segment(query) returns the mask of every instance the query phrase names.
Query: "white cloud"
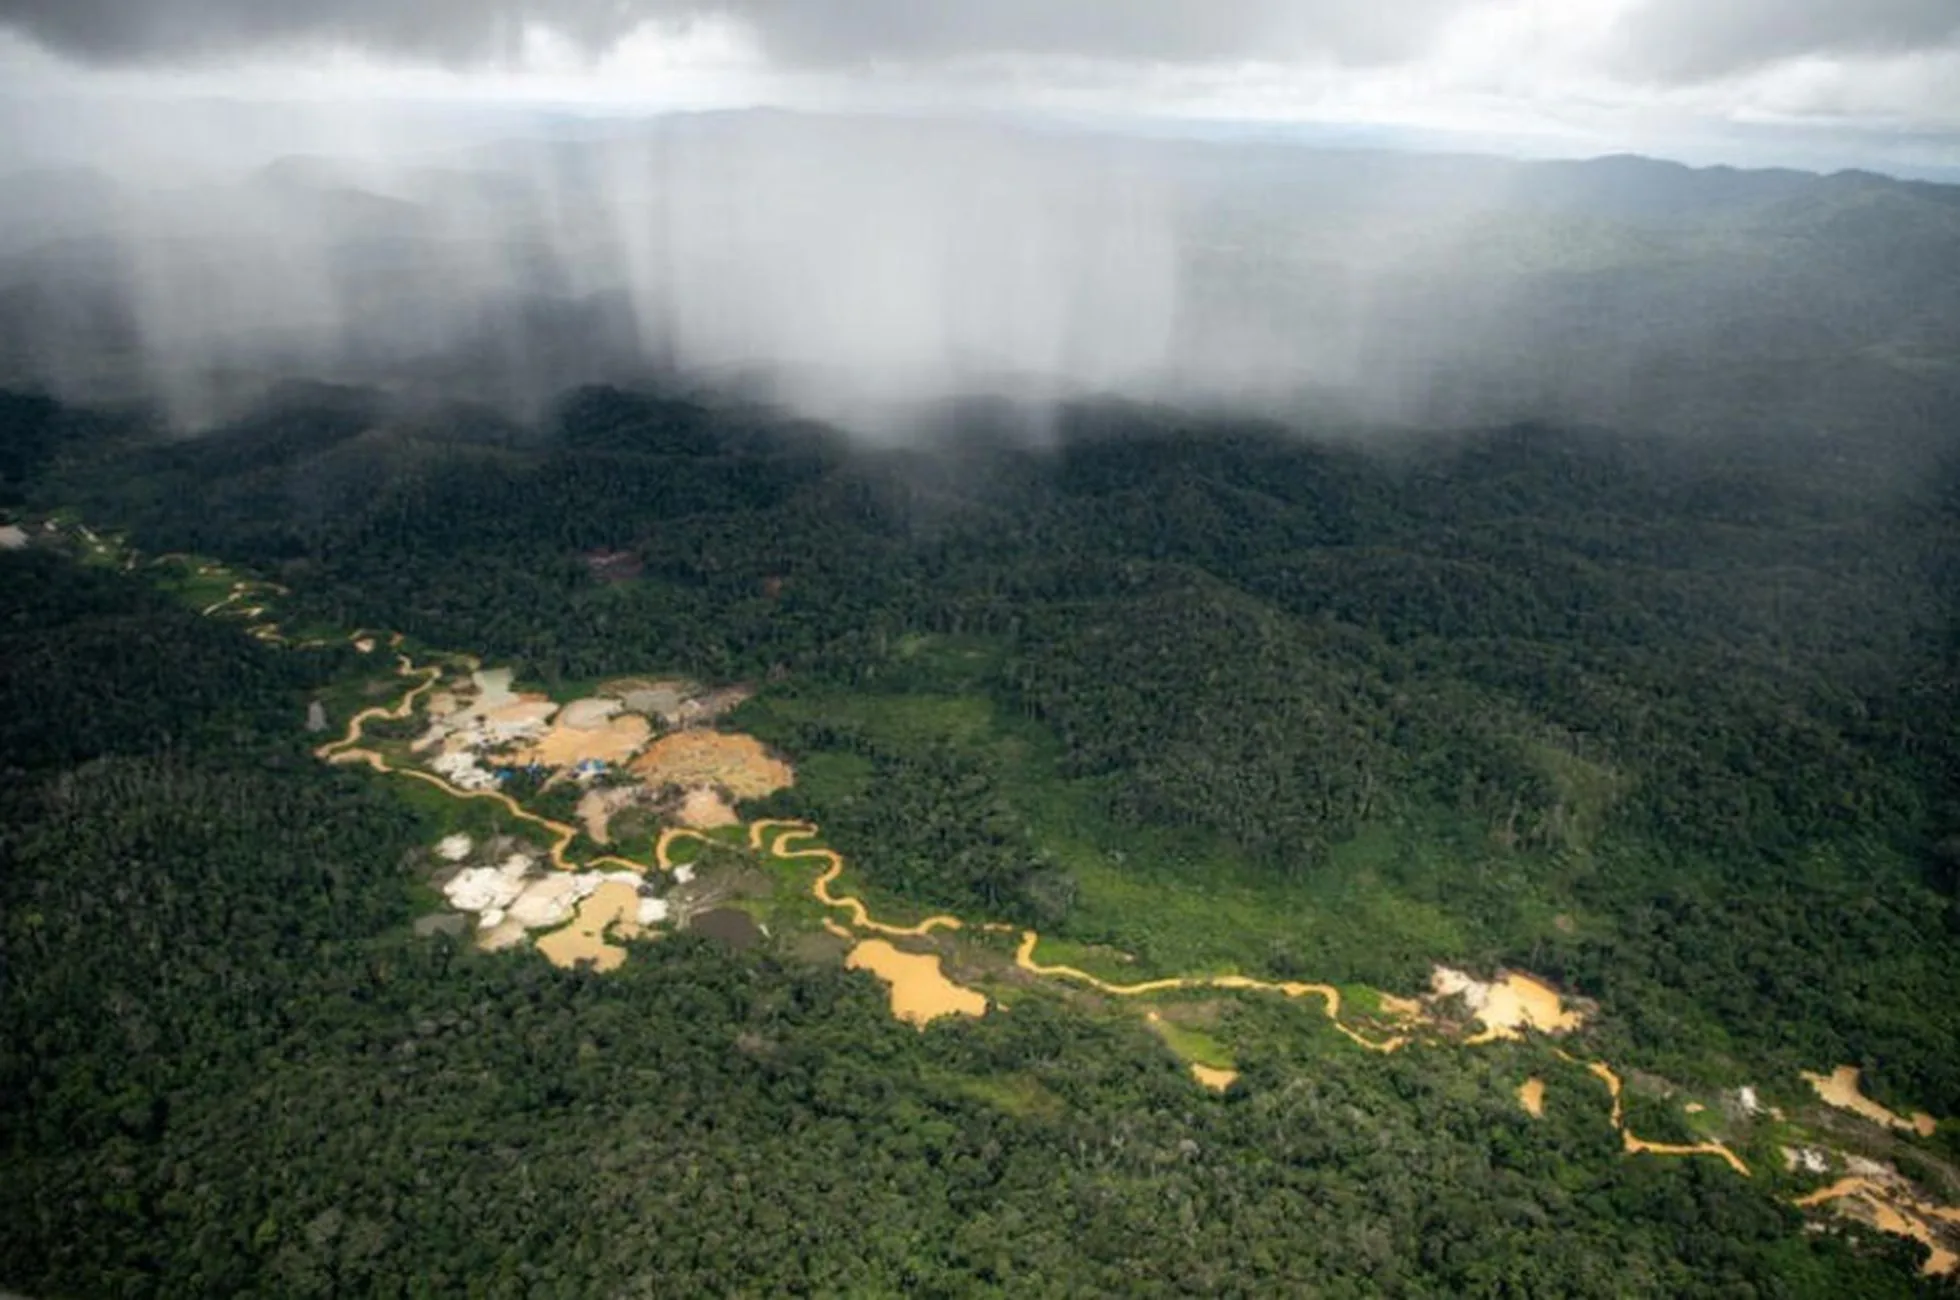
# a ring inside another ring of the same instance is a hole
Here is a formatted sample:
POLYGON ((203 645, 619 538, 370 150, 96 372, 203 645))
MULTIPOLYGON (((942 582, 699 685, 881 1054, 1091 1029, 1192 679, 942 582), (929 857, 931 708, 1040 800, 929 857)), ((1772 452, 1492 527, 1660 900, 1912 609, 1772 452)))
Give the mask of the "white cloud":
MULTIPOLYGON (((500 44, 498 59, 466 67, 425 58, 424 44, 389 38, 395 26, 362 26, 371 5, 312 6, 329 44, 238 46, 219 64, 158 57, 110 67, 76 64, 0 36, 0 70, 15 94, 154 99, 221 95, 245 101, 339 105, 352 118, 380 104, 545 105, 600 112, 773 105, 813 109, 1048 112, 1091 117, 1372 125, 1530 152, 1649 151, 1700 160, 1769 161, 1960 166, 1960 48, 1944 32, 1952 0, 1881 0, 1869 31, 1822 0, 1796 0, 1782 26, 1765 0, 1732 12, 1709 0, 1431 0, 1370 18, 1291 24, 1278 0, 1235 0, 1223 9, 1152 0, 1109 33, 1109 5, 1008 0, 924 7, 915 0, 835 0, 770 8, 677 0, 632 9, 665 15, 595 41, 590 35, 531 20, 500 44)), ((230 0, 171 0, 217 13, 230 0)), ((496 13, 525 13, 518 0, 502 0, 496 13)))

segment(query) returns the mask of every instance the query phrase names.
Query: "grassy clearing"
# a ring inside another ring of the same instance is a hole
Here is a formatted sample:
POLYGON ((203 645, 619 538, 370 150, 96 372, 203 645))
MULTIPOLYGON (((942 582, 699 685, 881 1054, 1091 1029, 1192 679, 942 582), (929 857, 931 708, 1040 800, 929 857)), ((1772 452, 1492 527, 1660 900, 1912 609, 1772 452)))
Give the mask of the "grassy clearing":
POLYGON ((1152 1027, 1176 1055, 1184 1062, 1225 1070, 1236 1069, 1239 1064, 1230 1050, 1216 1038, 1207 1032, 1178 1024, 1166 1018, 1161 1017, 1152 1023, 1152 1027))
POLYGON ((225 599, 231 595, 233 579, 229 573, 201 575, 192 570, 173 571, 157 580, 157 586, 177 601, 200 613, 225 599))
POLYGON ((483 798, 459 798, 420 781, 396 777, 378 777, 390 782, 390 788, 421 821, 430 840, 454 833, 467 833, 480 842, 498 835, 519 838, 542 852, 549 849, 553 838, 541 828, 515 818, 497 801, 483 798))
MULTIPOLYGON (((1043 851, 1078 882, 1079 898, 1064 923, 1045 931, 1038 961, 1075 966, 1110 981, 1130 982, 1198 972, 1377 983, 1405 993, 1419 987, 1434 961, 1472 958, 1495 946, 1488 925, 1447 904, 1472 873, 1502 930, 1548 933, 1558 909, 1536 893, 1520 860, 1498 860, 1452 827, 1374 826, 1333 850, 1330 861, 1296 874, 1250 861, 1218 837, 1117 824, 1104 811, 1109 790, 1098 781, 1063 778, 1059 743, 1039 725, 1006 715, 984 694, 877 694, 839 692, 770 696, 751 705, 742 722, 767 735, 791 723, 816 722, 857 731, 881 746, 904 751, 942 743, 985 754, 1001 777, 1002 790, 1043 851), (1104 949, 1133 954, 1127 963, 1104 949)), ((801 791, 819 810, 838 801, 877 797, 869 759, 832 751, 796 754, 801 791)), ((858 892, 881 913, 916 911, 847 870, 839 892, 858 892)))

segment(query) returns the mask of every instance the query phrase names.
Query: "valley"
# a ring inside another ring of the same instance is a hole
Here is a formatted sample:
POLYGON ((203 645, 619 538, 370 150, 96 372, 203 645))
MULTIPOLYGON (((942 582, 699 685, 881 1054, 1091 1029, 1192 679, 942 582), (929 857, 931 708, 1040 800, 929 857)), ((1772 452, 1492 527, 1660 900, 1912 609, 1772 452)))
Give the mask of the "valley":
MULTIPOLYGON (((1332 1029, 1364 1051, 1465 1050, 1503 1042, 1522 1043, 1605 1084, 1612 1125, 1627 1156, 1715 1157, 1744 1179, 1753 1169, 1725 1140, 1649 1141, 1629 1127, 1622 1076, 1602 1060, 1581 1061, 1555 1042, 1585 1030, 1588 1012, 1530 973, 1501 970, 1488 982, 1438 963, 1424 992, 1402 995, 1350 984, 1349 999, 1373 1010, 1343 1017, 1343 989, 1332 984, 1218 973, 1119 982, 1035 958, 1042 938, 1031 928, 940 913, 906 924, 880 919, 857 894, 834 892, 847 864, 810 821, 765 817, 740 823, 733 810, 795 784, 795 771, 752 736, 713 728, 751 693, 636 677, 600 684, 595 693, 561 705, 542 693, 517 693, 510 669, 486 670, 474 654, 404 653, 404 636, 361 629, 340 639, 364 656, 392 653, 400 698, 353 712, 340 736, 315 748, 317 759, 417 781, 457 801, 485 800, 548 842, 543 862, 520 851, 501 868, 461 865, 441 885, 488 953, 528 943, 556 967, 615 971, 631 957, 633 941, 657 940, 691 917, 711 916, 735 891, 676 856, 680 845, 723 850, 722 878, 740 872, 725 859, 745 850, 756 866, 818 867, 801 886, 820 911, 802 914, 776 906, 773 888, 752 891, 733 914, 765 919, 758 934, 810 925, 844 944, 843 967, 869 972, 887 988, 890 1015, 923 1031, 936 1020, 1010 1012, 1029 979, 1079 986, 1120 1006, 1133 1001, 1200 1088, 1225 1094, 1241 1077, 1217 1037, 1178 1029, 1172 1020, 1186 994, 1212 992, 1316 1000, 1332 1029), (536 811, 502 787, 527 771, 535 800, 569 785, 618 806, 665 807, 645 851, 591 852, 601 838, 536 811)), ((1791 1199, 1801 1209, 1843 1212, 1928 1248, 1923 1272, 1938 1277, 1960 1270, 1960 1208, 1936 1204, 1892 1166, 1843 1149, 1777 1110, 1773 1131, 1736 1123, 1736 1104, 1724 1103, 1733 1131, 1758 1150, 1781 1148, 1786 1163, 1815 1177, 1842 1174, 1791 1199)), ((238 621, 252 638, 273 645, 324 646, 337 638, 291 639, 271 613, 283 588, 186 555, 144 558, 121 540, 51 520, 33 533, 42 545, 72 544, 92 562, 132 573, 173 569, 228 588, 224 598, 199 607, 201 617, 238 621)), ((1905 1119, 1861 1094, 1857 1067, 1801 1075, 1820 1100, 1882 1127, 1931 1137, 1939 1122, 1921 1111, 1905 1119)), ((1514 1087, 1518 1106, 1536 1120, 1545 1116, 1548 1080, 1534 1074, 1514 1087)), ((457 833, 437 845, 432 855, 453 866, 482 853, 468 835, 457 833)), ((1740 1119, 1761 1114, 1754 1088, 1745 1088, 1740 1119)), ((1702 1102, 1675 1103, 1689 1115, 1709 1114, 1702 1102)))

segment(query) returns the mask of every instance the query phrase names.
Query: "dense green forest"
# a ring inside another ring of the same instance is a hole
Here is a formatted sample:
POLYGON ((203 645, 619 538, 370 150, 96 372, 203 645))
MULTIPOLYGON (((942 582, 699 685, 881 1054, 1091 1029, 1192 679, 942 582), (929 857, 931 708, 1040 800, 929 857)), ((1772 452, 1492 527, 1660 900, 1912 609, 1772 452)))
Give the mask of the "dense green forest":
MULTIPOLYGON (((363 393, 307 388, 197 440, 26 396, 0 401, 0 502, 24 512, 71 510, 148 550, 212 554, 286 584, 295 625, 388 627, 559 683, 660 669, 764 685, 739 721, 796 759, 803 779, 762 811, 814 815, 880 898, 1007 918, 1083 944, 1118 943, 1158 970, 1195 958, 1264 974, 1414 987, 1434 960, 1524 965, 1599 1003, 1595 1045, 1623 1062, 1717 1084, 1855 1061, 1881 1098, 1960 1113, 1960 937, 1954 466, 1918 441, 1686 441, 1547 427, 1337 439, 1115 404, 1066 408, 1028 437, 1003 407, 948 407, 909 449, 865 450, 834 431, 762 410, 594 389, 571 395, 537 428, 470 410, 404 417, 363 393), (1259 900, 1245 924, 1195 916, 1223 881, 1259 900), (628 550, 640 572, 615 582, 588 560, 628 550), (1153 892, 1163 920, 1111 900, 1153 892)), ((1597 1087, 1575 1066, 1540 1124, 1517 1111, 1513 1050, 1363 1056, 1323 1027, 1249 1028, 1244 1081, 1221 1101, 1197 1094, 1145 1030, 1049 997, 922 1035, 889 1020, 870 981, 766 947, 746 955, 678 937, 599 978, 412 935, 421 815, 379 783, 311 760, 304 703, 356 669, 348 652, 265 646, 124 576, 39 547, 0 555, 0 979, 0 1282, 45 1295, 775 1293, 1910 1294, 1912 1247, 1864 1233, 1802 1234, 1798 1214, 1714 1163, 1623 1158, 1597 1087)))

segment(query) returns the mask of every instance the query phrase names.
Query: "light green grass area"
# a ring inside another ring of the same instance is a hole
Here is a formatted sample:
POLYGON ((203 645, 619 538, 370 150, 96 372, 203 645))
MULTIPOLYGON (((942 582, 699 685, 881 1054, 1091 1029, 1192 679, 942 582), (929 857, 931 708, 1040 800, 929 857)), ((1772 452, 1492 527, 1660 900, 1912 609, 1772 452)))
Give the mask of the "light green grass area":
POLYGON ((540 828, 512 817, 498 801, 485 798, 458 798, 426 783, 406 778, 374 774, 374 779, 388 782, 391 791, 420 818, 430 841, 452 833, 467 833, 479 841, 497 836, 510 836, 520 839, 542 851, 549 848, 553 838, 540 828))
POLYGON ((829 803, 841 799, 868 796, 873 792, 874 769, 870 760, 858 755, 836 752, 819 752, 799 759, 796 768, 796 784, 812 799, 820 803, 829 803))
MULTIPOLYGON (((822 693, 767 695, 746 718, 767 734, 770 722, 821 723, 860 732, 878 744, 904 750, 942 743, 986 753, 1001 775, 1003 791, 1043 852, 1075 879, 1079 898, 1063 923, 1045 931, 1037 961, 1073 965, 1114 983, 1202 973, 1379 983, 1404 994, 1419 987, 1432 963, 1474 957, 1492 945, 1447 899, 1471 883, 1500 906, 1506 925, 1548 931, 1558 909, 1537 894, 1517 864, 1470 859, 1478 849, 1428 826, 1373 826, 1333 850, 1328 861, 1298 872, 1252 862, 1217 837, 1117 824, 1105 811, 1109 789, 1095 781, 1063 778, 1059 743, 1038 724, 1007 715, 982 694, 822 693), (1106 948, 1133 955, 1126 963, 1106 948)), ((845 799, 876 798, 869 759, 834 751, 796 754, 800 790, 817 808, 845 799)), ((839 892, 859 892, 880 913, 905 910, 903 903, 847 870, 839 892)), ((919 659, 934 651, 929 640, 910 650, 919 659)))
POLYGON ((869 737, 899 746, 915 746, 940 741, 979 746, 994 742, 996 730, 995 707, 986 697, 976 695, 829 693, 772 697, 764 702, 770 712, 794 722, 821 722, 862 729, 869 737))
POLYGON ((1151 1026, 1183 1062, 1202 1065, 1216 1069, 1236 1069, 1239 1064, 1230 1050, 1221 1042, 1209 1033, 1177 1024, 1162 1017, 1151 1026))
POLYGON ((232 578, 230 574, 198 575, 193 567, 159 570, 158 587, 187 607, 200 612, 225 599, 231 594, 232 578))

